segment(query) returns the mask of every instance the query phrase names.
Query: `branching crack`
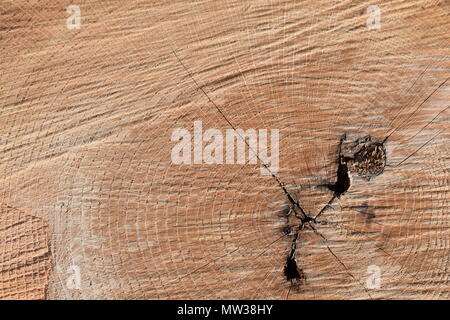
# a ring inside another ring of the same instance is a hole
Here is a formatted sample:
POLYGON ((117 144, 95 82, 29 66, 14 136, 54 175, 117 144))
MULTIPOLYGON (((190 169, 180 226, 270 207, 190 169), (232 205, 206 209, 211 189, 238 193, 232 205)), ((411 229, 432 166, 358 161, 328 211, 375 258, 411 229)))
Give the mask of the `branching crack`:
MULTIPOLYGON (((306 284, 306 277, 303 271, 299 266, 296 258, 297 242, 300 236, 300 232, 307 226, 323 239, 326 247, 331 256, 343 267, 349 276, 362 286, 372 300, 372 297, 365 286, 354 276, 343 262, 331 249, 326 238, 315 228, 316 219, 322 215, 333 203, 348 191, 351 185, 351 179, 350 172, 355 173, 367 180, 382 173, 386 165, 386 155, 385 144, 392 134, 398 130, 399 126, 391 131, 382 142, 373 142, 369 136, 354 141, 349 150, 343 152, 343 146, 346 139, 346 133, 341 137, 338 152, 336 182, 322 185, 334 193, 331 198, 319 212, 313 217, 308 215, 297 200, 295 200, 280 179, 273 173, 265 162, 261 160, 258 154, 249 144, 225 115, 221 108, 212 100, 202 86, 200 86, 187 67, 172 48, 173 54, 196 86, 206 97, 228 124, 238 135, 277 183, 289 201, 289 210, 286 215, 288 224, 283 229, 283 236, 273 242, 277 242, 285 236, 292 236, 291 245, 284 269, 284 274, 287 280, 292 283, 306 284)), ((411 118, 437 90, 444 86, 450 78, 447 78, 420 103, 415 109, 402 123, 407 123, 411 118)), ((212 263, 238 250, 238 248, 199 267, 182 278, 197 272, 212 263)), ((418 149, 395 166, 401 165, 440 134, 441 130, 418 149)), ((418 133, 414 137, 439 116, 448 107, 436 116, 418 133)), ((424 74, 428 67, 420 76, 424 74)), ((399 116, 399 112, 394 120, 399 116)), ((288 297, 290 292, 289 288, 288 297)))
POLYGON ((285 233, 292 235, 291 249, 286 261, 284 272, 287 280, 293 282, 293 281, 305 283, 306 277, 303 271, 298 265, 295 255, 297 247, 297 242, 300 236, 300 232, 307 226, 311 229, 325 241, 326 248, 332 256, 345 270, 347 274, 364 288, 370 298, 372 298, 370 294, 362 283, 354 276, 343 262, 333 251, 328 244, 328 240, 316 229, 315 225, 318 217, 331 207, 335 200, 338 199, 347 192, 351 185, 350 172, 354 172, 368 180, 373 176, 381 174, 384 169, 386 161, 386 152, 383 142, 375 142, 368 136, 351 142, 346 151, 342 150, 347 138, 345 133, 340 140, 338 151, 336 182, 323 185, 333 192, 332 197, 318 213, 315 217, 310 217, 302 210, 302 215, 298 215, 295 209, 299 204, 292 199, 291 204, 296 204, 296 207, 292 206, 287 215, 288 223, 285 233), (298 221, 297 223, 291 221, 292 212, 298 221))

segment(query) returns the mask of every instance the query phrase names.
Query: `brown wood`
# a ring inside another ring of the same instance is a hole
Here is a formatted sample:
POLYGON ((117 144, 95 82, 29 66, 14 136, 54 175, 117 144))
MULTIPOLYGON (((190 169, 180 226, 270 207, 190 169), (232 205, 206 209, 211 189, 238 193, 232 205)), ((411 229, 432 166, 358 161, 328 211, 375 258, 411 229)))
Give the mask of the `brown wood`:
POLYGON ((71 299, 197 298, 331 299, 448 299, 450 263, 449 172, 450 2, 446 0, 340 1, 89 1, 38 1, 8 0, 0 3, 0 108, 0 298, 71 299), (260 174, 260 164, 176 165, 171 160, 173 128, 185 128, 193 133, 194 121, 202 120, 203 128, 226 129, 278 129, 280 133, 280 168, 275 177, 260 174), (359 176, 352 163, 350 188, 313 222, 283 216, 293 207, 277 178, 310 218, 316 216, 334 195, 325 185, 336 183, 340 140, 345 133, 347 144, 369 135, 374 142, 386 140, 386 168, 369 180, 359 176), (295 258, 302 279, 287 280, 283 271, 297 230, 295 258), (81 29, 68 30, 66 7, 73 3, 81 8, 81 29), (377 5, 381 10, 381 29, 367 29, 368 6, 377 5), (381 288, 367 288, 368 266, 380 267, 381 288), (80 288, 69 284, 75 266, 79 271, 80 288))

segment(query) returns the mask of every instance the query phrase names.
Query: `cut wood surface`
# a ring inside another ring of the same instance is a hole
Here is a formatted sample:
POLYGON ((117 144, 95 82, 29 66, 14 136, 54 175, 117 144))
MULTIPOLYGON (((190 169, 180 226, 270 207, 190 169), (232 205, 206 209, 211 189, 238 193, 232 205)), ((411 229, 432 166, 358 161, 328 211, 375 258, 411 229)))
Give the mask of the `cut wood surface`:
POLYGON ((450 207, 449 97, 450 89, 450 0, 336 1, 273 1, 269 0, 197 1, 112 1, 76 0, 43 1, 6 0, 0 2, 0 299, 449 299, 450 207), (177 127, 193 132, 195 121, 201 121, 203 129, 279 130, 279 171, 261 175, 261 162, 238 164, 175 164, 172 160, 172 133, 177 127), (369 177, 358 174, 365 170, 357 162, 355 141, 367 137, 380 144, 382 171, 369 177), (347 192, 333 192, 340 163, 348 167, 350 180, 347 192), (66 7, 76 4, 81 10, 81 28, 68 29, 66 7), (379 27, 369 28, 369 6, 380 8, 379 27))

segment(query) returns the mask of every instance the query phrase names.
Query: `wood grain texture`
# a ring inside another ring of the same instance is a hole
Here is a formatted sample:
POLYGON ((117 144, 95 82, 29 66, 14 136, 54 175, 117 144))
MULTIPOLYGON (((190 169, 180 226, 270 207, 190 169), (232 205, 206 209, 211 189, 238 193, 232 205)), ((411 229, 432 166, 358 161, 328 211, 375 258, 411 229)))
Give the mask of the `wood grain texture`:
POLYGON ((0 298, 77 299, 202 299, 206 298, 323 299, 448 299, 450 291, 449 139, 450 47, 450 4, 449 0, 335 1, 273 1, 269 0, 203 1, 38 1, 8 0, 0 2, 0 203, 0 298), (196 120, 202 120, 203 128, 230 129, 230 124, 241 129, 278 129, 280 133, 280 168, 276 176, 310 216, 315 216, 334 194, 320 185, 335 182, 339 141, 345 132, 350 140, 368 135, 379 141, 390 135, 386 143, 387 166, 382 174, 368 181, 353 174, 350 189, 320 216, 320 222, 300 231, 294 255, 307 280, 294 287, 282 273, 293 239, 283 233, 289 201, 273 176, 260 174, 260 164, 176 165, 171 162, 173 128, 192 129, 196 120), (80 30, 68 30, 66 7, 73 3, 81 7, 82 23, 80 30), (366 289, 367 267, 372 264, 381 267, 381 288, 374 290, 366 289), (366 9, 373 4, 381 8, 381 29, 368 30, 366 9), (80 289, 67 287, 70 266, 79 266, 81 283, 80 289), (223 111, 222 115, 205 94, 223 111))
POLYGON ((25 214, 19 210, 15 209, 1 203, 0 212, 2 217, 0 226, 0 237, 2 240, 2 250, 0 256, 0 280, 1 286, 0 299, 44 299, 48 281, 50 268, 50 257, 48 235, 48 226, 42 219, 25 214))

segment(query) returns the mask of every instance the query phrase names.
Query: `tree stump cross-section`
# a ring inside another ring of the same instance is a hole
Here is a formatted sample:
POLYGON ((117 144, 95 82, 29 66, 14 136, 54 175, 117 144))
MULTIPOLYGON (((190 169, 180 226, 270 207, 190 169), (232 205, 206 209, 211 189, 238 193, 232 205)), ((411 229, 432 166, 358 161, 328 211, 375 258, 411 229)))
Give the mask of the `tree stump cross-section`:
POLYGON ((174 1, 112 0, 42 1, 5 0, 0 3, 0 206, 0 299, 449 299, 450 190, 449 185, 450 2, 446 0, 294 1, 290 0, 174 1))

